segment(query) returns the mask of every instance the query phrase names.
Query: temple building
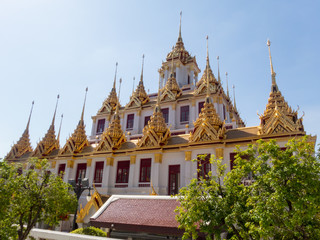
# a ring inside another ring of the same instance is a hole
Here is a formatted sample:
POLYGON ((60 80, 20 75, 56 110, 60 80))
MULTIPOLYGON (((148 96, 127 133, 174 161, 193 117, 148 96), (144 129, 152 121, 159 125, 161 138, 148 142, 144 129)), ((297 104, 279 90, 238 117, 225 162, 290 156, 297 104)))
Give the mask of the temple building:
MULTIPOLYGON (((227 172, 232 169, 235 156, 234 150, 237 145, 244 149, 247 145, 259 139, 275 139, 282 148, 291 138, 305 136, 302 117, 298 118, 298 112, 290 107, 278 87, 272 62, 269 40, 268 44, 271 72, 271 89, 264 113, 260 117, 260 126, 245 126, 237 108, 235 99, 231 100, 228 89, 223 89, 219 68, 215 75, 209 57, 208 37, 206 64, 203 71, 200 70, 195 57, 186 50, 182 37, 180 20, 180 27, 177 41, 171 52, 166 55, 166 59, 159 68, 159 85, 157 93, 147 94, 146 85, 151 84, 143 78, 144 56, 142 60, 142 68, 139 82, 126 105, 121 106, 119 101, 120 95, 121 80, 117 82, 117 63, 112 88, 102 105, 97 107, 97 114, 92 117, 92 129, 90 135, 86 134, 84 121, 85 107, 84 102, 79 122, 72 134, 62 146, 59 138, 60 129, 56 137, 55 129, 56 107, 49 130, 33 150, 29 137, 30 114, 26 129, 18 142, 14 145, 5 158, 9 161, 22 162, 31 157, 47 158, 51 164, 51 171, 62 176, 65 181, 69 179, 88 178, 90 183, 94 183, 95 187, 99 193, 106 195, 148 195, 152 192, 161 195, 170 195, 177 194, 180 188, 188 185, 191 179, 200 175, 204 175, 213 168, 208 157, 201 161, 191 161, 201 155, 214 155, 222 160, 227 167, 227 172)), ((315 143, 315 136, 308 139, 315 143)))

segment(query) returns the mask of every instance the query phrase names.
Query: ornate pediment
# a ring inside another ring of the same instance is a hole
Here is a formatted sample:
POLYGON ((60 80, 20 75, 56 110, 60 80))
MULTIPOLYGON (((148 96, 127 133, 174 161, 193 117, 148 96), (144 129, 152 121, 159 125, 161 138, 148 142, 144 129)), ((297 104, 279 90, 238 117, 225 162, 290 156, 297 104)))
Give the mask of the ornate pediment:
POLYGON ((304 131, 304 129, 302 123, 302 118, 298 119, 297 117, 297 113, 293 112, 286 111, 285 109, 281 109, 277 107, 277 104, 275 108, 269 115, 265 116, 261 116, 261 123, 260 127, 259 134, 264 134, 268 135, 293 132, 304 131))
POLYGON ((42 140, 38 143, 36 148, 34 152, 33 151, 33 156, 40 157, 46 156, 50 154, 53 150, 58 149, 59 149, 59 142, 55 135, 54 125, 51 125, 48 131, 42 140))
POLYGON ((108 97, 103 103, 102 107, 99 109, 98 114, 101 113, 110 113, 115 111, 116 106, 118 102, 118 100, 115 88, 112 88, 112 89, 108 97))
POLYGON ((140 147, 159 147, 164 145, 167 143, 168 139, 171 135, 170 130, 166 125, 165 120, 163 117, 160 107, 157 102, 154 112, 149 121, 147 125, 144 127, 143 132, 143 137, 138 141, 137 146, 140 147))
POLYGON ((122 143, 126 142, 125 134, 123 133, 120 122, 120 118, 118 114, 118 112, 116 112, 113 118, 111 123, 110 123, 108 128, 104 131, 101 137, 101 139, 95 151, 99 152, 110 151, 114 150, 119 149, 122 143))
POLYGON ((18 158, 25 154, 33 151, 30 141, 28 128, 27 128, 17 143, 13 145, 10 151, 5 158, 5 159, 9 160, 13 160, 18 158))
POLYGON ((221 87, 221 85, 217 80, 214 75, 209 65, 208 62, 205 70, 201 78, 196 84, 196 88, 194 92, 194 95, 199 95, 206 94, 207 92, 207 74, 208 76, 209 84, 209 88, 210 94, 215 94, 219 92, 221 87))
POLYGON ((220 139, 223 139, 225 136, 225 129, 224 124, 220 119, 218 115, 215 110, 214 106, 209 97, 207 97, 203 107, 196 122, 194 122, 194 126, 195 126, 193 131, 190 135, 189 141, 192 142, 199 142, 212 141, 220 139))
POLYGON ((126 108, 135 107, 140 107, 146 103, 150 101, 149 97, 146 92, 144 86, 142 79, 142 77, 137 88, 130 98, 130 100, 128 104, 127 103, 126 108))

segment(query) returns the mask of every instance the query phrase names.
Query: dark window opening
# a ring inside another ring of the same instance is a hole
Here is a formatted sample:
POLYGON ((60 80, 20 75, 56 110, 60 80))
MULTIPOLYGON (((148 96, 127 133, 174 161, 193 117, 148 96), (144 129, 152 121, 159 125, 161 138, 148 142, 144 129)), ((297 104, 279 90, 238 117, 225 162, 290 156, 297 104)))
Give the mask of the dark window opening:
POLYGON ((66 165, 64 162, 63 164, 59 164, 58 170, 58 174, 63 180, 63 178, 65 171, 66 165))
POLYGON ((104 162, 102 161, 98 161, 100 162, 96 162, 94 176, 94 182, 96 187, 101 187, 102 180, 103 174, 104 162))
POLYGON ((128 183, 129 177, 130 161, 128 160, 126 161, 119 161, 117 167, 117 172, 116 183, 128 183))
POLYGON ((224 104, 223 106, 223 118, 225 121, 226 117, 226 108, 224 104))
POLYGON ((199 102, 198 105, 198 113, 200 114, 202 107, 203 109, 204 103, 205 102, 199 102))
POLYGON ((150 182, 151 168, 151 158, 147 158, 149 159, 141 159, 140 170, 140 175, 139 182, 150 182))
POLYGON ((208 178, 208 174, 211 170, 211 165, 210 160, 211 154, 202 154, 197 156, 197 165, 198 175, 198 179, 200 179, 200 177, 204 178, 208 178))
POLYGON ((190 84, 190 75, 188 75, 188 79, 187 83, 190 84))
POLYGON ((168 193, 169 195, 173 195, 178 194, 180 183, 180 165, 169 165, 169 180, 168 193))
POLYGON ((189 106, 182 106, 180 109, 180 122, 189 122, 189 106))
POLYGON ((78 183, 78 179, 80 178, 81 179, 85 178, 87 165, 86 163, 79 163, 77 167, 76 177, 75 181, 76 179, 76 183, 78 183))
POLYGON ((148 123, 151 117, 152 116, 146 116, 144 119, 144 125, 145 127, 148 123))
MULTIPOLYGON (((237 152, 233 152, 231 153, 230 154, 230 170, 231 170, 236 166, 235 161, 237 153, 238 154, 237 152)), ((240 157, 243 159, 247 159, 248 161, 249 157, 248 155, 244 155, 240 157)))
POLYGON ((165 108, 161 109, 161 111, 165 120, 165 123, 168 123, 169 115, 169 108, 165 108))
POLYGON ((127 117, 127 123, 126 128, 129 129, 133 129, 134 123, 134 114, 128 114, 127 117))
POLYGON ((97 134, 101 134, 104 130, 105 124, 105 119, 100 119, 98 120, 97 129, 97 134))

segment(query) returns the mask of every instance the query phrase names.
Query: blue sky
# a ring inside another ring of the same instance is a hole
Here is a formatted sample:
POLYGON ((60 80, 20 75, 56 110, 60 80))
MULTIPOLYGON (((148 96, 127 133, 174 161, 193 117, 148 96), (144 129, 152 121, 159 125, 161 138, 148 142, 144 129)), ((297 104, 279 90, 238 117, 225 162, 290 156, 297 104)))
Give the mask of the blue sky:
MULTIPOLYGON (((269 95, 271 82, 268 51, 266 43, 268 37, 271 41, 271 52, 278 85, 290 106, 295 110, 299 104, 299 117, 304 113, 304 126, 308 134, 319 135, 320 104, 319 97, 320 82, 318 74, 320 46, 320 4, 316 1, 235 1, 108 1, 50 0, 46 1, 34 0, 28 1, 0 0, 0 79, 1 83, 0 158, 7 154, 10 148, 20 137, 25 129, 32 101, 35 101, 30 127, 30 135, 33 148, 46 133, 51 122, 57 94, 61 94, 57 115, 64 114, 60 142, 63 146, 66 139, 74 130, 79 121, 86 87, 89 88, 85 113, 85 119, 87 134, 91 133, 91 116, 96 114, 103 101, 109 94, 114 76, 115 62, 119 63, 117 76, 123 79, 121 91, 121 104, 126 104, 132 91, 133 77, 139 79, 141 68, 141 56, 145 54, 144 80, 146 88, 153 92, 157 91, 158 69, 178 37, 179 13, 182 10, 182 36, 187 50, 196 57, 201 71, 205 66, 206 44, 205 36, 209 34, 209 51, 212 70, 217 74, 216 56, 220 55, 220 72, 224 81, 226 70, 229 75, 229 86, 235 85, 237 106, 248 127, 260 124, 257 112, 263 113, 269 95)), ((61 118, 57 118, 56 125, 57 130, 61 118)))

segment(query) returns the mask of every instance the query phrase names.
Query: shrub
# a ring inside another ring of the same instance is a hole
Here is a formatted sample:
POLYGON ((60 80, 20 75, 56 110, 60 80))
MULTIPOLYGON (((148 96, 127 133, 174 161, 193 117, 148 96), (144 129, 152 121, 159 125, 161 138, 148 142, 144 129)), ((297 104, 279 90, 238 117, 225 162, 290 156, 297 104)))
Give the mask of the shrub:
POLYGON ((91 227, 84 228, 80 228, 73 231, 71 233, 79 234, 83 235, 98 236, 103 237, 107 237, 107 234, 105 232, 98 228, 90 226, 91 227))

